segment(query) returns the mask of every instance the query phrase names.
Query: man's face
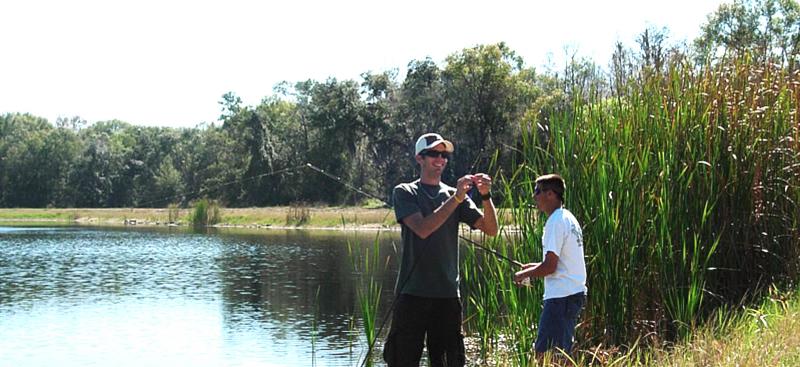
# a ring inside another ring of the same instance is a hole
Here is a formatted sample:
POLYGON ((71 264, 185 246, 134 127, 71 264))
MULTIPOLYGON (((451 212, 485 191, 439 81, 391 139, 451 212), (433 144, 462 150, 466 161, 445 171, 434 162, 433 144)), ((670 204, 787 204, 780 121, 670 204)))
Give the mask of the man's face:
POLYGON ((534 199, 536 203, 537 207, 540 211, 547 212, 550 206, 550 196, 554 193, 550 190, 544 189, 537 184, 534 191, 534 199))
POLYGON ((417 156, 417 160, 421 166, 422 171, 432 171, 437 172, 440 176, 449 160, 449 153, 446 152, 446 148, 444 144, 440 144, 423 152, 417 156))

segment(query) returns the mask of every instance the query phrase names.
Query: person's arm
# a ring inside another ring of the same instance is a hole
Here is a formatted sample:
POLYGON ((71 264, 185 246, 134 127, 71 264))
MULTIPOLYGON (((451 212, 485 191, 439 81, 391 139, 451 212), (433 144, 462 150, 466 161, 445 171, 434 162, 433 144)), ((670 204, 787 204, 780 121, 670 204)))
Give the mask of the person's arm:
POLYGON ((471 177, 465 176, 458 180, 457 185, 457 190, 455 194, 449 198, 430 215, 424 218, 420 212, 413 213, 402 219, 403 224, 407 225, 418 237, 425 239, 438 229, 449 217, 466 198, 466 192, 471 188, 472 182, 471 177))
POLYGON ((493 236, 497 235, 498 231, 498 224, 496 216, 496 211, 491 198, 483 201, 483 207, 484 209, 483 216, 476 221, 473 226, 488 235, 493 236))
POLYGON ((554 273, 557 267, 559 257, 553 251, 548 251, 545 256, 545 260, 541 263, 526 264, 524 268, 514 274, 514 279, 515 283, 521 283, 525 278, 540 277, 544 277, 553 273, 554 273))
POLYGON ((429 216, 425 217, 419 212, 414 213, 402 219, 402 222, 406 225, 420 238, 425 239, 438 229, 456 209, 459 204, 456 200, 455 195, 447 200, 429 216))

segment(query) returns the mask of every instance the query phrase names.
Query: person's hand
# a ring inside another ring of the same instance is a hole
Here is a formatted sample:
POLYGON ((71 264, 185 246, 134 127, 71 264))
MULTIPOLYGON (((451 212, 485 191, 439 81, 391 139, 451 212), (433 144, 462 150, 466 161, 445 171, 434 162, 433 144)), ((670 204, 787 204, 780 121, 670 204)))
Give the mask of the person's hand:
POLYGON ((520 286, 526 286, 530 284, 530 278, 527 274, 527 270, 537 266, 541 263, 527 263, 522 266, 522 270, 519 271, 514 274, 514 280, 515 285, 520 286))
POLYGON ((514 282, 517 284, 519 284, 524 280, 529 278, 526 273, 527 268, 519 271, 514 274, 514 282))
POLYGON ((481 195, 485 195, 491 192, 492 179, 489 175, 482 173, 478 173, 472 176, 472 182, 477 188, 481 195))
POLYGON ((514 284, 518 287, 525 286, 529 286, 530 284, 530 277, 527 276, 523 274, 524 270, 518 272, 514 274, 514 284))
POLYGON ((466 193, 471 189, 474 183, 473 175, 468 174, 458 179, 456 186, 457 191, 456 192, 457 199, 459 199, 459 201, 463 201, 466 197, 466 193))

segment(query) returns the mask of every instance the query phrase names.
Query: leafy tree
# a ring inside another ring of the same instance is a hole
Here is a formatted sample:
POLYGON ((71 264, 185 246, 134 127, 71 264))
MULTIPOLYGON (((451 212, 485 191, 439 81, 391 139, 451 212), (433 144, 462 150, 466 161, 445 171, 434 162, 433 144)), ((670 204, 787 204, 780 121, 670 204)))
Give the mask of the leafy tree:
MULTIPOLYGON (((360 95, 358 83, 351 81, 337 81, 334 77, 323 83, 311 82, 298 83, 295 87, 299 96, 298 106, 304 128, 307 145, 306 157, 307 161, 349 182, 351 178, 346 176, 346 163, 352 160, 356 152, 357 144, 363 136, 364 123, 362 119, 365 105, 360 95)), ((309 176, 304 185, 304 197, 310 200, 337 203, 350 193, 343 191, 338 185, 332 184, 318 185, 319 176, 309 176)))
POLYGON ((237 153, 239 148, 231 135, 221 128, 213 125, 186 135, 187 139, 181 143, 177 149, 183 181, 186 185, 186 192, 181 202, 184 206, 194 199, 206 197, 216 198, 225 206, 237 205, 242 192, 241 179, 247 163, 246 157, 242 154, 237 153))
POLYGON ((242 203, 246 205, 264 205, 263 195, 259 195, 263 185, 260 175, 273 171, 272 162, 274 151, 267 140, 268 133, 266 123, 258 113, 251 108, 241 108, 233 115, 224 120, 224 129, 236 142, 236 152, 246 160, 246 168, 242 173, 242 190, 240 198, 242 203))
POLYGON ((709 59, 715 59, 726 51, 738 53, 753 52, 756 57, 789 64, 791 71, 797 63, 800 52, 800 7, 795 0, 736 0, 732 3, 721 4, 715 12, 709 15, 707 21, 702 27, 701 35, 694 42, 699 64, 709 59))
POLYGON ((256 193, 259 197, 261 203, 268 205, 285 204, 292 201, 297 201, 299 194, 297 187, 297 179, 299 172, 294 168, 299 167, 305 163, 304 152, 302 141, 302 133, 296 104, 275 96, 264 99, 255 111, 265 125, 264 148, 269 163, 268 168, 258 174, 265 175, 259 179, 256 193))
POLYGON ((77 155, 78 143, 76 136, 71 130, 54 128, 45 119, 26 114, 8 114, 0 118, 0 184, 3 188, 0 192, 0 204, 7 206, 15 206, 38 207, 69 204, 68 195, 65 194, 67 183, 66 179, 77 155))
POLYGON ((41 169, 42 165, 48 163, 44 151, 48 148, 45 144, 45 140, 52 127, 45 119, 26 114, 10 114, 5 116, 2 128, 2 142, 0 148, 3 164, 3 187, 2 194, 5 205, 16 207, 41 207, 48 204, 49 188, 46 175, 48 174, 41 169))
POLYGON ((666 60, 665 42, 667 38, 667 31, 665 27, 660 30, 650 27, 643 32, 642 32, 637 39, 641 51, 642 67, 652 67, 656 72, 660 72, 666 60))
POLYGON ((78 116, 75 116, 70 118, 60 117, 57 118, 55 124, 57 128, 69 129, 70 130, 77 131, 87 126, 88 122, 78 116))
POLYGON ((48 188, 48 194, 47 205, 57 207, 67 207, 74 206, 74 199, 70 194, 71 190, 69 187, 69 176, 78 160, 81 147, 80 141, 74 130, 65 128, 57 128, 50 131, 45 138, 42 154, 43 164, 38 168, 46 176, 45 183, 48 188))
MULTIPOLYGON (((352 184, 369 192, 378 194, 384 192, 383 197, 388 197, 389 190, 398 182, 395 167, 399 166, 394 159, 398 147, 407 147, 409 139, 403 134, 398 134, 397 124, 392 120, 398 108, 398 86, 396 80, 397 71, 391 70, 381 73, 362 73, 361 93, 365 98, 365 105, 362 118, 364 129, 364 134, 356 148, 354 159, 350 161, 349 174, 352 179, 352 184)), ((359 197, 361 201, 367 198, 359 197)), ((398 130, 404 132, 404 128, 398 130)))
POLYGON ((77 207, 110 207, 113 190, 113 181, 122 164, 120 156, 115 153, 111 139, 106 132, 90 134, 91 138, 87 140, 88 144, 83 152, 69 178, 70 186, 77 207))
POLYGON ((536 93, 532 83, 535 73, 530 69, 525 69, 523 60, 503 43, 491 45, 480 45, 449 56, 442 76, 445 92, 446 125, 449 135, 454 137, 458 155, 451 168, 456 177, 475 170, 484 170, 488 168, 488 163, 495 151, 501 151, 513 144, 520 118, 535 98, 536 93), (484 166, 475 166, 482 161, 484 166))
POLYGON ((416 60, 409 62, 405 78, 397 94, 397 106, 391 127, 391 141, 384 145, 384 151, 396 162, 387 173, 387 181, 390 188, 396 183, 416 177, 416 164, 414 158, 414 140, 424 133, 437 132, 447 135, 445 128, 445 91, 442 79, 442 71, 429 57, 424 60, 416 60))
POLYGON ((180 195, 184 190, 184 185, 181 179, 181 173, 175 167, 170 158, 165 158, 156 170, 154 178, 153 195, 148 202, 146 206, 165 206, 178 201, 180 195))

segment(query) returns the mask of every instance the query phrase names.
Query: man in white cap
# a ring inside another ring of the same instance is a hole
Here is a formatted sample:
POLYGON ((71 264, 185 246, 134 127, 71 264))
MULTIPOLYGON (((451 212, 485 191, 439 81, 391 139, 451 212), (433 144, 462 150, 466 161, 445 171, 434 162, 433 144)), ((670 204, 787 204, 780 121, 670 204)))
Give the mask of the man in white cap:
POLYGON ((396 186, 393 193, 395 216, 400 225, 403 247, 401 264, 396 286, 396 297, 391 328, 384 349, 384 358, 389 366, 418 366, 423 351, 423 341, 427 343, 429 359, 432 366, 464 366, 465 358, 463 336, 461 332, 462 312, 459 290, 459 258, 458 235, 460 223, 466 223, 473 229, 478 229, 491 236, 497 235, 498 229, 495 208, 491 198, 491 177, 485 173, 468 174, 458 179, 455 189, 441 182, 441 177, 454 149, 453 144, 438 134, 430 133, 419 136, 415 148, 415 158, 421 169, 419 179, 409 183, 404 183, 396 186), (479 191, 484 211, 479 210, 466 193, 474 186, 479 191))

